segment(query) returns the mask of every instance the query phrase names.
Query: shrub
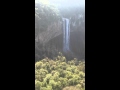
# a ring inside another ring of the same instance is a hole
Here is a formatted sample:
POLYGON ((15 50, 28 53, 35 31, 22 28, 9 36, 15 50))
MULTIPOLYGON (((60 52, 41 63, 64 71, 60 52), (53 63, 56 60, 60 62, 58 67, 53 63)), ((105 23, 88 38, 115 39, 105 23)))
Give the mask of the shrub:
POLYGON ((85 75, 83 67, 84 67, 85 62, 82 62, 84 61, 77 63, 79 64, 75 64, 76 60, 74 60, 66 62, 67 61, 62 59, 65 57, 61 55, 63 54, 59 55, 56 59, 55 57, 55 60, 52 60, 48 58, 46 58, 35 63, 35 90, 84 90, 85 86, 85 75))

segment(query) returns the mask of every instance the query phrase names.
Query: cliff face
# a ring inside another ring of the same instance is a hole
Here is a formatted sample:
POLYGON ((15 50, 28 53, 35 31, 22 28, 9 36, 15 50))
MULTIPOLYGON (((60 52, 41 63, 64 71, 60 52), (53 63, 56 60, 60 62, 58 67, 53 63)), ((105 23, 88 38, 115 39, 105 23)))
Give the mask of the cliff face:
POLYGON ((85 59, 85 26, 84 21, 80 20, 79 21, 81 22, 78 22, 78 19, 74 20, 70 19, 70 48, 71 52, 65 53, 63 51, 63 23, 60 21, 56 23, 53 23, 49 26, 48 26, 47 30, 46 30, 42 32, 38 33, 38 35, 35 39, 36 43, 35 41, 35 60, 38 61, 36 60, 41 60, 43 58, 47 56, 47 57, 52 58, 57 56, 58 52, 62 52, 66 57, 66 58, 71 59, 76 58, 81 59, 85 59))
POLYGON ((48 26, 47 30, 43 32, 38 34, 38 35, 35 39, 35 41, 40 43, 43 44, 47 43, 49 41, 57 36, 60 36, 58 35, 62 34, 62 22, 56 22, 58 23, 54 23, 49 26, 48 26))
MULTIPOLYGON (((35 41, 41 43, 41 44, 45 44, 51 40, 52 39, 62 34, 63 32, 62 25, 63 27, 62 23, 63 25, 62 21, 58 21, 60 22, 55 22, 53 23, 49 26, 48 26, 47 30, 46 30, 42 32, 38 33, 38 35, 35 39, 35 41)), ((75 20, 73 17, 73 21, 70 17, 70 32, 79 31, 83 31, 84 33, 85 29, 85 25, 83 20, 85 19, 81 20, 82 19, 78 17, 80 16, 76 17, 75 20)))
POLYGON ((63 50, 63 34, 60 35, 55 37, 56 38, 51 39, 48 43, 47 41, 47 45, 46 43, 48 49, 50 47, 51 49, 53 45, 55 48, 53 48, 57 50, 55 51, 59 51, 63 53, 66 57, 67 58, 69 59, 67 60, 75 58, 81 59, 85 59, 85 33, 82 31, 74 31, 70 33, 70 52, 64 53, 63 50))

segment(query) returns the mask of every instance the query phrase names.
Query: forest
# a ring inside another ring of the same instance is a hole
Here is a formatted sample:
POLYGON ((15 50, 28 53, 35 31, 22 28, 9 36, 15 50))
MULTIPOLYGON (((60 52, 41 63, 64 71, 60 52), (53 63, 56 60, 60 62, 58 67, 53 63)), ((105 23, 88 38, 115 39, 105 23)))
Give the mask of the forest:
POLYGON ((85 90, 85 11, 84 4, 82 7, 81 1, 83 0, 77 0, 73 1, 63 0, 35 0, 35 90, 85 90), (69 5, 67 4, 68 2, 73 4, 69 5))
POLYGON ((35 67, 35 90, 85 90, 85 62, 83 61, 78 61, 75 57, 73 60, 67 61, 65 57, 60 53, 60 55, 55 58, 55 60, 50 59, 46 58, 40 61, 36 62, 35 67))

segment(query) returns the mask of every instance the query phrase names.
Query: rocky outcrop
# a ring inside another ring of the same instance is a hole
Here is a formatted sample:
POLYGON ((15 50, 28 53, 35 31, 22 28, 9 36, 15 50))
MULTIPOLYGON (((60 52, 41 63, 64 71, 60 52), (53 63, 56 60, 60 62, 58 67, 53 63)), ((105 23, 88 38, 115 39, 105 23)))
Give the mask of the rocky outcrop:
MULTIPOLYGON (((40 43, 43 44, 47 43, 48 42, 52 39, 62 34, 63 33, 62 26, 63 26, 62 23, 63 25, 62 21, 60 21, 52 23, 50 26, 48 26, 47 30, 44 31, 39 33, 37 37, 36 36, 35 41, 40 43)), ((68 19, 70 19, 70 32, 77 31, 83 31, 84 33, 85 29, 85 22, 84 15, 80 14, 82 15, 75 16, 68 19)))
POLYGON ((62 52, 66 57, 69 60, 73 59, 73 57, 80 59, 84 59, 85 57, 85 28, 84 23, 81 23, 81 25, 75 25, 77 26, 72 25, 72 21, 71 19, 70 36, 70 48, 71 52, 65 53, 63 53, 63 26, 62 28, 63 23, 61 22, 54 23, 49 26, 46 31, 44 31, 38 34, 38 36, 34 39, 36 39, 35 41, 39 43, 35 43, 35 58, 36 62, 37 60, 41 60, 43 58, 47 56, 47 57, 51 58, 56 57, 58 52, 62 52))
POLYGON ((36 42, 40 42, 41 44, 45 44, 46 43, 50 40, 57 36, 60 36, 58 35, 62 34, 62 22, 56 22, 58 23, 54 23, 49 26, 46 31, 43 32, 38 34, 38 35, 35 39, 36 42))

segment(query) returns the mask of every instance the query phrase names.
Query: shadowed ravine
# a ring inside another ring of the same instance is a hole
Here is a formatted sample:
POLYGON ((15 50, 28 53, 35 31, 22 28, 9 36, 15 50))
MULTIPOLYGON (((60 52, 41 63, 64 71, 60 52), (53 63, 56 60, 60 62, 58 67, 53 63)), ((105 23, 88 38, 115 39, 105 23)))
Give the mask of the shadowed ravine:
POLYGON ((59 52, 62 52, 66 57, 68 59, 78 58, 79 59, 85 59, 85 31, 83 27, 82 26, 74 27, 74 26, 71 20, 70 20, 66 18, 64 18, 64 20, 50 25, 46 31, 39 33, 39 35, 36 39, 36 43, 40 43, 38 44, 36 44, 36 48, 38 47, 40 49, 36 49, 36 56, 36 60, 39 60, 47 56, 47 57, 52 58, 54 57, 52 56, 57 56, 58 51, 59 52), (38 38, 39 36, 39 40, 38 38), (44 46, 41 46, 42 45, 44 46))

